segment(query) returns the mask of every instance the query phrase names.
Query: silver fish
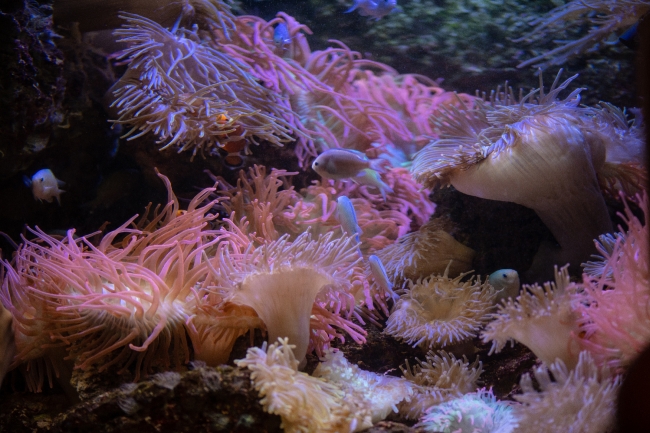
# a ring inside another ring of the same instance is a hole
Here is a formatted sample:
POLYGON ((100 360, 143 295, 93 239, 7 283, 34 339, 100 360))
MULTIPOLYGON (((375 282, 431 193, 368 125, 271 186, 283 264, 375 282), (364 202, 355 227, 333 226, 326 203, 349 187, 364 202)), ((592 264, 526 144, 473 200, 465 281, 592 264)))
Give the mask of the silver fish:
POLYGON ((384 182, 381 179, 378 172, 373 168, 373 164, 364 153, 354 150, 353 149, 328 149, 319 155, 312 164, 312 168, 320 175, 324 178, 337 180, 350 179, 358 183, 375 187, 379 190, 386 201, 386 193, 393 193, 392 189, 384 182))

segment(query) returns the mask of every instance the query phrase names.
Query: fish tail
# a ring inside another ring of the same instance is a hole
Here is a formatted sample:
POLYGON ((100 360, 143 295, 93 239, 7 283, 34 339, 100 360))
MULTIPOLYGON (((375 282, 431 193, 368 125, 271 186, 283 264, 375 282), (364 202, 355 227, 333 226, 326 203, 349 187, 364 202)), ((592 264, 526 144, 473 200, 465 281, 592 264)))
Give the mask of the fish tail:
POLYGON ((379 174, 376 170, 368 168, 363 170, 361 175, 354 179, 358 181, 358 183, 376 187, 380 192, 385 202, 387 199, 387 195, 394 192, 391 187, 382 180, 379 174))
POLYGON ((357 9, 359 6, 359 2, 356 0, 355 1, 355 3, 347 10, 343 13, 350 13, 357 9))

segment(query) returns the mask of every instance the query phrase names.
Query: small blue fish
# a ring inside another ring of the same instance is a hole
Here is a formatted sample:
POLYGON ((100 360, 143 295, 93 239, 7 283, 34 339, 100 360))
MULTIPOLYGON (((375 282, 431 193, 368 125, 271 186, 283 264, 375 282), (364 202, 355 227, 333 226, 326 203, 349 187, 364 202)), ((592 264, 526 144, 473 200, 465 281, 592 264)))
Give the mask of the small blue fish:
POLYGON ((361 242, 359 236, 362 232, 358 224, 355 210, 349 198, 345 196, 340 196, 337 200, 337 207, 338 219, 344 232, 350 236, 354 236, 357 243, 361 242))
POLYGON ((393 286, 388 277, 385 269, 383 264, 377 255, 369 255, 368 260, 373 277, 381 289, 388 293, 392 299, 396 301, 400 298, 393 290, 393 286))
POLYGON ((312 164, 312 169, 324 178, 337 180, 350 179, 358 183, 375 187, 379 190, 386 201, 386 193, 392 193, 393 191, 386 183, 382 181, 377 171, 373 168, 373 164, 364 153, 355 150, 334 148, 336 149, 329 149, 319 155, 312 164))
POLYGON ((284 51, 291 42, 291 37, 286 24, 282 23, 278 23, 274 29, 273 40, 274 45, 279 49, 284 51))
POLYGON ((502 269, 492 273, 488 278, 489 284, 493 286, 497 294, 495 302, 499 302, 503 299, 516 298, 519 293, 520 287, 520 280, 517 271, 512 269, 502 269))
POLYGON ((355 0, 353 6, 344 13, 349 13, 358 9, 360 16, 368 16, 378 20, 394 11, 398 10, 396 0, 355 0))

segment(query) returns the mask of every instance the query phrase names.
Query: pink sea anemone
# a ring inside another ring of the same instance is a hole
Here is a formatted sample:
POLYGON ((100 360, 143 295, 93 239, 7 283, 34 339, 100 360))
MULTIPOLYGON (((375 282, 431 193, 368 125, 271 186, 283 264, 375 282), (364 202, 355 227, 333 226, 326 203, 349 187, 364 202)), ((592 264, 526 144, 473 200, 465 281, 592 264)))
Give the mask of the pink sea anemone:
POLYGON ((182 364, 189 361, 190 352, 185 334, 195 335, 191 322, 198 288, 207 275, 208 267, 203 258, 204 252, 220 241, 220 233, 204 228, 215 216, 207 213, 211 205, 198 206, 213 189, 207 189, 195 197, 185 212, 178 212, 178 203, 173 196, 168 205, 141 229, 129 228, 135 217, 105 236, 97 246, 86 237, 75 238, 73 229, 61 241, 36 228, 31 230, 36 240, 24 239, 12 262, 3 262, 6 272, 2 288, 4 304, 12 313, 16 322, 15 332, 17 347, 16 362, 30 361, 48 355, 50 348, 64 348, 76 368, 86 369, 97 365, 100 371, 115 365, 126 367, 135 364, 137 378, 140 373, 182 364))
POLYGON ((245 64, 200 42, 198 34, 180 30, 169 31, 153 21, 131 14, 124 14, 126 25, 114 33, 130 46, 115 56, 119 59, 126 59, 129 67, 126 73, 111 89, 113 107, 117 110, 117 123, 129 125, 133 128, 124 135, 132 139, 151 133, 157 135, 164 148, 176 146, 180 151, 191 149, 193 153, 223 146, 226 142, 244 139, 254 142, 266 140, 277 145, 290 141, 292 128, 285 118, 287 110, 278 103, 279 96, 257 83, 245 64))
POLYGON ((648 224, 650 220, 648 208, 648 198, 646 194, 636 198, 645 215, 643 222, 633 213, 627 203, 623 216, 627 229, 621 235, 609 238, 614 242, 610 251, 602 250, 604 255, 599 274, 592 276, 585 274, 583 278, 583 290, 574 295, 577 302, 577 311, 580 315, 580 332, 575 332, 576 341, 585 349, 590 351, 597 363, 616 368, 626 367, 640 354, 650 341, 650 314, 647 307, 650 302, 650 271, 648 265, 650 261, 648 224))

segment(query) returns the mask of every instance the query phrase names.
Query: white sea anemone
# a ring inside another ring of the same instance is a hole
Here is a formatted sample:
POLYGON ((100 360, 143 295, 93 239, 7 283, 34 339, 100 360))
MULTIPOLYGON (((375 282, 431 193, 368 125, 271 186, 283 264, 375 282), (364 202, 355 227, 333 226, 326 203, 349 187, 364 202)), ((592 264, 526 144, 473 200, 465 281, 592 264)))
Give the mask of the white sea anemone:
POLYGON ((467 394, 432 407, 428 410, 426 415, 421 419, 418 425, 428 432, 457 433, 511 433, 517 424, 513 412, 513 402, 498 401, 491 390, 482 389, 474 393, 467 394))
POLYGON ((535 387, 530 375, 523 376, 520 383, 523 393, 513 397, 522 404, 514 408, 519 425, 515 432, 524 433, 532 432, 541 433, 570 432, 575 433, 603 433, 612 431, 615 411, 615 401, 620 383, 620 376, 613 377, 605 370, 599 370, 588 352, 581 352, 576 366, 572 371, 560 360, 547 366, 540 366, 534 370, 534 376, 539 386, 539 392, 535 387))
POLYGON ((409 287, 406 293, 400 297, 389 318, 384 332, 415 346, 420 346, 424 348, 441 347, 458 343, 476 336, 481 326, 488 321, 490 313, 493 307, 496 294, 492 286, 485 282, 481 284, 480 277, 463 282, 460 281, 468 274, 463 274, 453 279, 447 277, 448 267, 444 274, 419 280, 415 283, 409 282, 409 287))
POLYGON ((425 413, 428 408, 475 390, 478 378, 482 371, 482 365, 478 358, 470 364, 466 358, 457 359, 452 355, 444 351, 440 351, 436 354, 432 351, 428 351, 425 361, 418 360, 418 365, 410 367, 407 360, 405 367, 401 367, 404 378, 415 383, 415 393, 411 400, 402 402, 399 406, 400 413, 409 419, 418 419, 425 413))

